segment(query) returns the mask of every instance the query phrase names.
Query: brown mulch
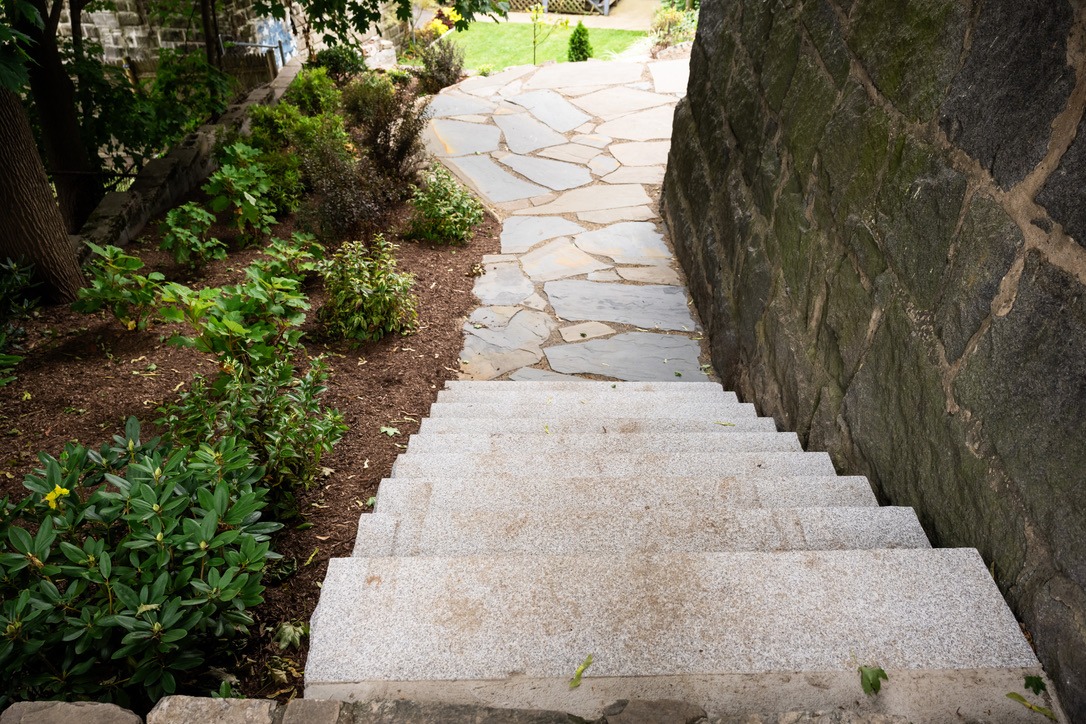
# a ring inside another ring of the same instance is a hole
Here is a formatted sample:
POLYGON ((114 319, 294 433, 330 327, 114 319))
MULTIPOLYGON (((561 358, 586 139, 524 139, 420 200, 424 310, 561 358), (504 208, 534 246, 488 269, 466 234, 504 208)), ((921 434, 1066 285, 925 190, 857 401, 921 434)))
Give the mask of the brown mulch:
MULTIPOLYGON (((322 464, 329 469, 319 485, 299 496, 302 515, 276 536, 272 547, 298 568, 295 574, 265 592, 265 603, 252 611, 257 620, 248 643, 220 666, 240 679, 235 688, 250 697, 286 698, 302 694, 301 674, 307 654, 307 638, 301 648, 282 652, 270 640, 280 621, 307 622, 316 606, 328 559, 351 555, 359 517, 424 415, 447 379, 456 379, 464 318, 474 308, 473 269, 484 254, 498 253, 500 224, 488 215, 466 247, 444 247, 401 240, 398 234, 387 233, 398 245, 398 269, 414 274, 419 314, 418 331, 410 336, 393 336, 360 346, 322 341, 313 318, 323 299, 319 284, 307 289, 312 307, 303 342, 311 355, 326 354, 333 372, 323 402, 342 411, 350 430, 322 464), (381 427, 396 428, 400 433, 391 437, 380 432, 381 427)), ((166 343, 174 327, 155 324, 143 331, 127 332, 107 314, 83 315, 61 306, 42 309, 25 324, 24 359, 15 370, 18 380, 0 389, 0 496, 25 497, 22 478, 36 467, 39 450, 57 455, 73 439, 95 448, 123 431, 126 417, 136 416, 148 432, 153 431, 158 407, 182 390, 196 373, 211 374, 217 369, 213 357, 166 343)), ((211 264, 194 279, 157 248, 152 224, 145 240, 126 250, 144 259, 147 271, 161 271, 170 279, 203 287, 238 282, 242 271, 259 253, 259 248, 233 250, 228 259, 211 264)), ((189 694, 208 695, 219 683, 205 679, 189 694)), ((289 239, 291 219, 273 228, 272 235, 289 239)), ((400 228, 407 211, 400 208, 387 227, 400 228)), ((221 226, 213 230, 225 239, 229 233, 221 226)))

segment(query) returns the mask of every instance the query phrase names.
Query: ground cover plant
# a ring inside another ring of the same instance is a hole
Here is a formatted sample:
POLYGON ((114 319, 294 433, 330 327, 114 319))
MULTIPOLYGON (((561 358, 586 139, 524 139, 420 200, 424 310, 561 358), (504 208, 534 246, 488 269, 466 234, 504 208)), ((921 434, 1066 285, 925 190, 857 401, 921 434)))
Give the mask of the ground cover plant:
MULTIPOLYGON (((476 70, 481 66, 489 66, 494 73, 507 67, 532 63, 532 25, 524 23, 517 23, 480 21, 471 24, 466 31, 451 33, 446 37, 463 49, 465 56, 465 68, 476 70)), ((591 34, 592 57, 605 59, 613 54, 621 53, 646 36, 645 32, 599 28, 592 28, 591 34)), ((571 34, 575 28, 558 28, 537 47, 537 61, 541 63, 549 61, 566 62, 571 34)))

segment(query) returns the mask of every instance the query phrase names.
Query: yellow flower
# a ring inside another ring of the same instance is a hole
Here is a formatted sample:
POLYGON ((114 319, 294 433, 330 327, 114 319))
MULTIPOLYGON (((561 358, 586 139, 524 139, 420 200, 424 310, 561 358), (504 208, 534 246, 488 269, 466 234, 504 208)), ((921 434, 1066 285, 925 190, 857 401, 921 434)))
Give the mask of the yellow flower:
POLYGON ((58 506, 57 501, 61 496, 65 496, 69 494, 71 490, 61 487, 60 485, 56 485, 53 491, 49 492, 44 497, 44 501, 49 505, 50 509, 56 509, 58 506))

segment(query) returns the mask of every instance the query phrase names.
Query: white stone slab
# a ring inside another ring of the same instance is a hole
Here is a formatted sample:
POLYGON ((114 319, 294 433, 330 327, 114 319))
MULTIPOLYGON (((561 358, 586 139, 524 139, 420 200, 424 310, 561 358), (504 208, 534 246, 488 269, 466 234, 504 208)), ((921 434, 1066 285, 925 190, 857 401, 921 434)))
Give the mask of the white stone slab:
POLYGON ((614 271, 608 268, 608 270, 589 273, 587 276, 588 280, 593 281, 603 281, 605 282, 620 281, 621 277, 614 271))
POLYGON ((632 267, 616 267, 617 274, 626 280, 653 284, 680 285, 682 281, 678 273, 670 267, 659 265, 652 266, 632 267))
POLYGON ((573 88, 591 86, 600 86, 623 85, 640 81, 644 70, 644 64, 615 62, 588 61, 583 63, 562 63, 543 67, 525 83, 525 89, 564 88, 573 88))
POLYGON ((585 164, 600 153, 600 150, 594 147, 571 143, 550 147, 540 151, 538 155, 558 160, 581 164, 585 164))
POLYGON ((521 263, 524 270, 534 282, 548 281, 586 274, 595 271, 609 268, 609 265, 598 260, 574 246, 568 239, 560 238, 547 243, 543 246, 528 253, 521 257, 521 263))
POLYGON ((605 148, 613 139, 607 136, 601 135, 594 133, 588 134, 580 133, 571 137, 571 142, 598 148, 605 148))
POLYGON ((551 203, 529 209, 524 209, 513 212, 518 215, 531 214, 557 214, 618 208, 648 204, 651 200, 640 185, 598 185, 564 192, 551 203))
POLYGON ((596 156, 588 165, 591 171, 598 176, 602 176, 610 173, 619 168, 619 164, 612 156, 596 156))
POLYGON ((685 95, 687 88, 689 76, 689 58, 678 60, 650 62, 648 67, 653 80, 654 89, 658 93, 667 93, 685 95))
POLYGON ((492 103, 474 97, 452 92, 444 92, 433 97, 428 105, 428 109, 434 119, 443 117, 492 113, 495 107, 492 103))
POLYGON ((637 183, 655 185, 662 185, 665 173, 665 166, 625 166, 605 176, 601 179, 608 183, 637 183))
POLYGON ((546 370, 529 367, 525 367, 515 371, 510 375, 509 379, 515 381, 588 381, 581 378, 562 374, 546 370))
POLYGON ((436 119, 430 122, 428 129, 431 137, 428 144, 435 155, 449 157, 488 152, 497 150, 501 135, 499 129, 488 125, 482 125, 446 119, 436 119))
POLYGON ((494 120, 504 133, 507 146, 515 153, 527 153, 542 148, 566 143, 566 138, 549 127, 526 114, 509 115, 495 116, 494 120))
POLYGON ((612 144, 609 148, 612 155, 624 166, 645 166, 666 165, 670 146, 670 140, 664 141, 632 142, 612 144))
POLYGON ((473 155, 450 158, 446 160, 477 192, 491 202, 498 203, 530 198, 547 192, 547 189, 520 179, 505 171, 486 155, 473 155))
POLYGON ((515 254, 527 251, 540 242, 565 235, 570 235, 586 231, 584 227, 560 217, 511 217, 504 222, 501 234, 501 241, 502 253, 509 254, 515 254))
POLYGON ((588 116, 568 102, 559 94, 551 90, 538 90, 511 97, 508 100, 527 109, 538 119, 557 131, 565 133, 573 130, 590 120, 588 116))
POLYGON ((511 305, 518 304, 534 292, 534 284, 523 274, 518 263, 498 263, 485 265, 485 273, 476 279, 473 290, 474 294, 479 298, 484 305, 511 305))
POLYGON ((567 342, 576 342, 606 336, 614 333, 614 329, 603 323, 592 321, 561 328, 560 333, 563 339, 567 342))
POLYGON ((650 222, 625 222, 614 224, 598 230, 583 233, 575 237, 575 242, 578 247, 591 254, 610 258, 618 264, 638 265, 670 260, 672 255, 656 225, 650 222))
POLYGON ((616 118, 660 105, 671 105, 675 104, 675 98, 646 91, 620 87, 614 87, 572 99, 572 103, 594 116, 607 120, 611 120, 616 118))
POLYGON ((630 332, 607 338, 572 344, 553 346, 543 349, 549 364, 555 371, 574 374, 593 374, 625 380, 700 381, 708 380, 698 365, 700 349, 697 342, 684 336, 637 332, 630 332))
POLYGON ((476 76, 463 81, 456 86, 464 92, 479 96, 488 96, 494 93, 500 88, 536 70, 536 66, 525 65, 523 66, 515 66, 489 76, 476 76))
POLYGON ((592 181, 592 176, 583 166, 560 161, 513 154, 509 154, 501 158, 502 163, 535 182, 554 190, 566 190, 582 186, 592 181))
POLYGON ((600 224, 608 224, 627 221, 643 221, 658 218, 659 214, 653 209, 648 206, 642 206, 627 207, 598 211, 577 212, 579 220, 600 224))
POLYGON ((681 331, 694 331, 697 325, 691 315, 684 289, 678 286, 660 285, 635 285, 572 280, 551 281, 544 285, 544 290, 558 318, 573 321, 599 321, 633 325, 640 328, 681 331))
POLYGON ((599 126, 598 132, 619 139, 642 141, 658 139, 670 139, 672 135, 672 125, 675 112, 673 106, 665 105, 625 116, 605 123, 599 126))

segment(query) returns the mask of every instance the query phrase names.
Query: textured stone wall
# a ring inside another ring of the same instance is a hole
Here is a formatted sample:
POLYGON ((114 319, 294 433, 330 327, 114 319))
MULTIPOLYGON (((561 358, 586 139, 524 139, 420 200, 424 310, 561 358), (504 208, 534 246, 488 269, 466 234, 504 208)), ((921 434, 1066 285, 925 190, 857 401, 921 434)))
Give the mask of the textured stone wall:
POLYGON ((885 503, 914 506, 936 545, 978 547, 1028 631, 1075 721, 1086 721, 1086 117, 1086 28, 1083 4, 1066 0, 703 0, 687 99, 679 105, 664 193, 665 216, 711 340, 714 363, 725 382, 815 449, 829 449, 841 473, 866 474, 885 503))

